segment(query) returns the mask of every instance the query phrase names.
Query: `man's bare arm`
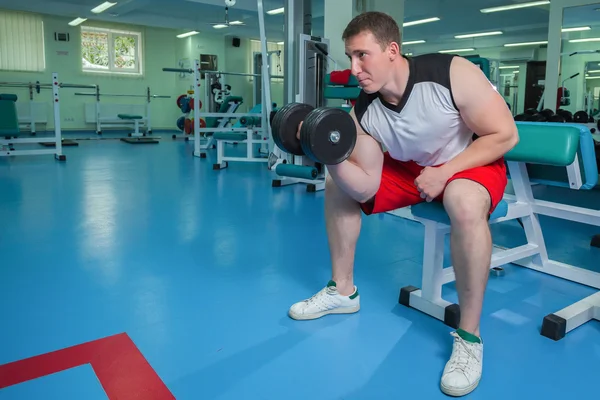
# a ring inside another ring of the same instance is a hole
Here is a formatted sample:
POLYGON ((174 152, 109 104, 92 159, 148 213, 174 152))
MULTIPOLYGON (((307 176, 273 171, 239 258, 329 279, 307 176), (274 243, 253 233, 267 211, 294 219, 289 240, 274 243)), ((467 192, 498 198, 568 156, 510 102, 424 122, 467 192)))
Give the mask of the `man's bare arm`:
MULTIPOLYGON (((380 144, 374 139, 370 135, 366 134, 358 122, 353 108, 349 113, 355 123, 357 134, 357 141, 352 153, 346 160, 339 164, 335 165, 327 165, 328 171, 335 183, 351 197, 358 202, 365 202, 375 195, 380 185, 383 162, 383 152, 380 144)), ((303 123, 300 123, 297 133, 297 138, 300 139, 300 130, 303 123)))
POLYGON ((496 91, 480 69, 476 65, 461 57, 455 57, 452 62, 450 76, 453 95, 462 118, 469 127, 479 138, 468 148, 452 160, 445 164, 443 168, 453 175, 461 171, 475 167, 489 164, 497 160, 514 147, 518 142, 518 131, 513 118, 502 96, 496 91))

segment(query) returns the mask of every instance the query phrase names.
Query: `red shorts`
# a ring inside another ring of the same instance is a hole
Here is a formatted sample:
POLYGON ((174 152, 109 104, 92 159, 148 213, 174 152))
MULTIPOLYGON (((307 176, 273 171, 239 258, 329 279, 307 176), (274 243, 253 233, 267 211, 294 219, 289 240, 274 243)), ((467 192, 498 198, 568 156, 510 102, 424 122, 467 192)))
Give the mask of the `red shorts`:
MULTIPOLYGON (((414 162, 406 162, 395 160, 385 151, 383 166, 381 184, 375 196, 366 203, 361 204, 362 211, 367 215, 385 212, 417 204, 425 201, 420 194, 414 182, 423 168, 414 162)), ((449 179, 448 183, 456 179, 467 179, 477 182, 488 190, 491 200, 491 207, 489 213, 491 214, 503 197, 507 182, 506 166, 503 158, 485 166, 462 171, 456 174, 449 179)), ((434 200, 443 201, 443 193, 434 200)))

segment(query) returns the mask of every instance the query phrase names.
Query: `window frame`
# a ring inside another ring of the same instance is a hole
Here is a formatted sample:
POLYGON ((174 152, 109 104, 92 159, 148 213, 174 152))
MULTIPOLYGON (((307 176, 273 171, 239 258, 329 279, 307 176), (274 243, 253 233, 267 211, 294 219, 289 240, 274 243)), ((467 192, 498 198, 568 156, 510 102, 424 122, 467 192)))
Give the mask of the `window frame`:
POLYGON ((143 37, 142 32, 125 30, 104 28, 88 26, 81 26, 80 37, 81 55, 82 59, 81 64, 82 72, 96 74, 96 73, 103 74, 123 76, 134 76, 136 77, 144 75, 143 66, 143 60, 142 43, 143 37), (84 33, 106 33, 108 37, 108 69, 102 69, 86 67, 83 60, 83 37, 84 33), (136 66, 134 69, 120 68, 115 67, 115 39, 117 36, 122 37, 133 37, 135 45, 135 56, 136 66))

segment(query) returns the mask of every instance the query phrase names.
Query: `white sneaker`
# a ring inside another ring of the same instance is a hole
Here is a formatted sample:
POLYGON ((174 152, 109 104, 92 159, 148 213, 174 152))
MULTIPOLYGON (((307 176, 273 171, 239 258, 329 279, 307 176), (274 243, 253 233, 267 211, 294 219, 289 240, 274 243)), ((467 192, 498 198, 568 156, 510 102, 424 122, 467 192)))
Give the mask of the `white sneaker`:
POLYGON ((444 369, 441 381, 441 390, 446 394, 452 396, 463 396, 473 391, 477 386, 480 380, 482 373, 483 349, 483 343, 474 343, 468 342, 461 338, 455 331, 450 334, 455 337, 454 341, 452 354, 444 369))
POLYGON ((360 297, 355 285, 353 294, 346 296, 340 295, 334 281, 329 281, 326 287, 321 290, 310 298, 294 304, 290 308, 288 313, 291 318, 298 320, 307 320, 319 318, 328 314, 335 314, 354 313, 360 310, 360 297))

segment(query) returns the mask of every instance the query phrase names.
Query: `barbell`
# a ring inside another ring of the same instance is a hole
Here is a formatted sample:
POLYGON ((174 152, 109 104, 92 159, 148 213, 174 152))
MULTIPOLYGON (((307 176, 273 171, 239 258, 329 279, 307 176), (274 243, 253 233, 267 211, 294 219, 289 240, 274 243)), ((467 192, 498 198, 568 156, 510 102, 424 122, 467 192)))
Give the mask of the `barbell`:
POLYGON ((315 108, 311 105, 295 102, 283 106, 274 116, 272 122, 272 134, 274 143, 283 151, 294 155, 301 156, 305 155, 314 161, 326 165, 336 165, 347 159, 351 154, 356 144, 357 138, 357 132, 355 122, 347 111, 332 107, 323 107, 315 108), (300 131, 300 139, 297 138, 298 127, 303 121, 300 131))

